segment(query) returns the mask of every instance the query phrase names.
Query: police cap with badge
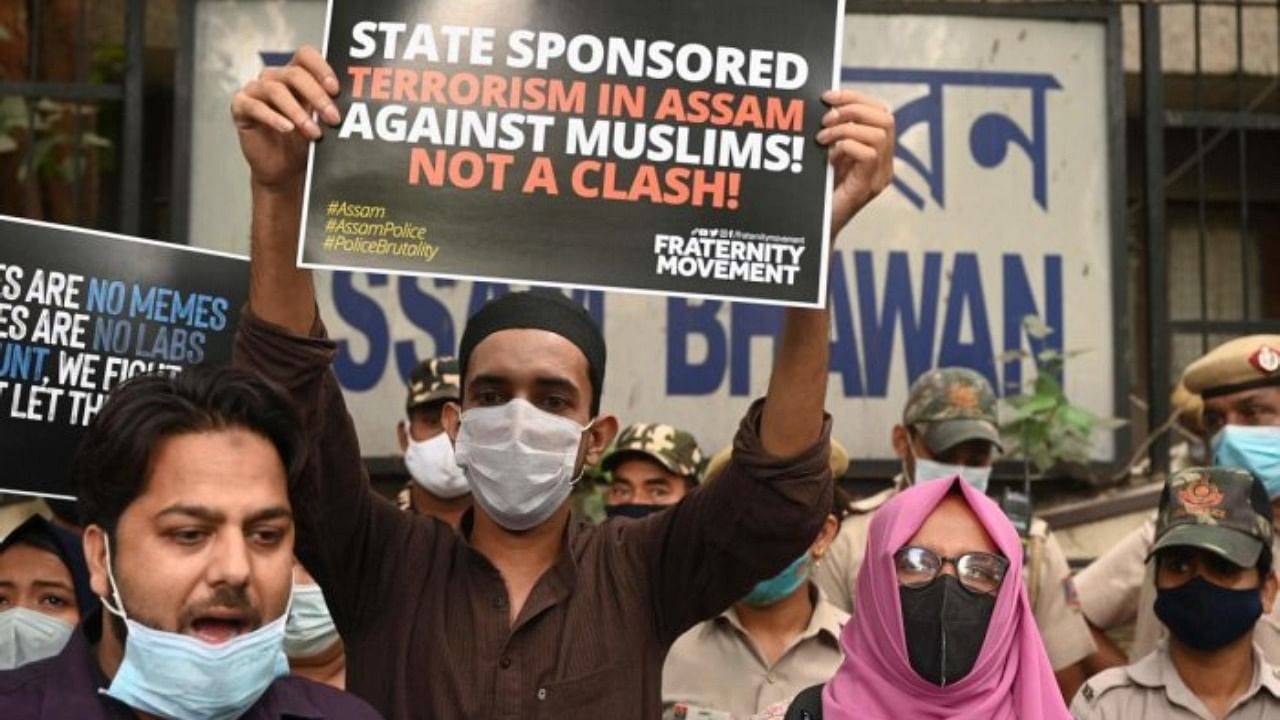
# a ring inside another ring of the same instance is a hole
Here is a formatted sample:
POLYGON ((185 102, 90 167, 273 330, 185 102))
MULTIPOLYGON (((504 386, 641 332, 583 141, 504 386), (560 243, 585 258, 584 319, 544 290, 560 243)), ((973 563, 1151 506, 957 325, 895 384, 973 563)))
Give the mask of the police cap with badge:
MULTIPOLYGON (((1189 366, 1183 376, 1183 383, 1190 392, 1200 395, 1206 401, 1259 389, 1280 386, 1280 335, 1252 335, 1234 339, 1219 346, 1189 366)), ((1205 428, 1214 432, 1211 442, 1214 465, 1240 467, 1248 470, 1263 484, 1269 497, 1280 498, 1280 404, 1273 399, 1262 403, 1255 399, 1231 404, 1252 407, 1245 423, 1205 428), (1273 412, 1264 415, 1257 410, 1267 403, 1273 412)))

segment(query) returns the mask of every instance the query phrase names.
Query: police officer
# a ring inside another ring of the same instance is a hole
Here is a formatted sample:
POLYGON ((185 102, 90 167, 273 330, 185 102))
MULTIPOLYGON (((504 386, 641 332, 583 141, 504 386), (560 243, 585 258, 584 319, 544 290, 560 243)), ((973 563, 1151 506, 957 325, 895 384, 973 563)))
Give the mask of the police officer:
POLYGON ((1175 473, 1162 492, 1151 555, 1156 593, 1155 612, 1171 634, 1148 655, 1127 667, 1110 669, 1088 680, 1070 707, 1076 720, 1127 720, 1131 718, 1251 720, 1280 717, 1280 670, 1269 664, 1253 641, 1251 630, 1261 615, 1273 608, 1278 583, 1272 570, 1273 516, 1265 488, 1247 472, 1233 468, 1193 468, 1175 473))
POLYGON ((411 373, 405 408, 405 416, 397 425, 397 438, 410 479, 397 498, 399 507, 417 514, 435 517, 456 528, 463 513, 471 506, 470 490, 461 469, 457 466, 452 445, 441 422, 442 409, 447 402, 460 402, 458 363, 453 357, 443 356, 425 359, 411 373))
POLYGON ((693 435, 686 431, 664 424, 643 423, 630 425, 620 433, 614 445, 601 461, 601 469, 608 473, 610 482, 606 498, 605 510, 608 517, 642 517, 677 503, 698 486, 705 463, 702 453, 693 435))
MULTIPOLYGON (((834 604, 851 613, 856 605, 853 590, 862 559, 872 512, 907 485, 958 475, 985 492, 996 455, 1001 448, 997 417, 997 400, 989 384, 980 374, 965 368, 939 368, 920 377, 910 389, 902 423, 893 428, 892 443, 904 469, 891 488, 852 505, 853 514, 846 518, 822 565, 817 568, 814 579, 834 604)), ((1035 618, 1064 697, 1071 697, 1086 677, 1083 661, 1095 651, 1089 630, 1081 614, 1065 554, 1043 520, 1032 517, 1026 536, 1026 583, 1035 618)))
MULTIPOLYGON (((1213 455, 1213 464, 1246 468, 1261 481, 1274 507, 1280 499, 1280 335, 1253 335, 1230 340, 1188 366, 1181 381, 1188 391, 1203 399, 1202 421, 1213 455)), ((1155 539, 1155 519, 1143 523, 1077 576, 1076 583, 1084 615, 1091 626, 1100 652, 1091 665, 1097 670, 1125 663, 1125 654, 1107 638, 1104 631, 1133 622, 1134 634, 1128 660, 1137 660, 1152 651, 1166 631, 1153 612, 1155 592, 1145 560, 1155 539)), ((1269 612, 1255 628, 1255 639, 1270 662, 1280 662, 1280 612, 1269 612)))

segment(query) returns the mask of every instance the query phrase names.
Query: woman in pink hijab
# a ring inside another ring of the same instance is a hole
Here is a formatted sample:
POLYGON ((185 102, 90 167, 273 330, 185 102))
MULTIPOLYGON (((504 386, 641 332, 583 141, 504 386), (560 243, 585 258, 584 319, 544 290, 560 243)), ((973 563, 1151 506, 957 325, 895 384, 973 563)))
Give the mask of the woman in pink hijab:
POLYGON ((870 525, 865 561, 857 579, 857 612, 841 634, 845 660, 822 694, 823 720, 924 720, 933 718, 997 720, 1070 719, 1039 636, 1023 586, 1021 539, 997 505, 969 484, 954 478, 917 485, 899 494, 878 510, 870 525))

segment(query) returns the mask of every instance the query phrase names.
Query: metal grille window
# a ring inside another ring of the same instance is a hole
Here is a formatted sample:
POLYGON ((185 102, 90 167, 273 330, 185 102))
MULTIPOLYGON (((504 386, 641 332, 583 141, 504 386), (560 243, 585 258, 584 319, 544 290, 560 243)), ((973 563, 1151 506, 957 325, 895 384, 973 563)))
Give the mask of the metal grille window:
MULTIPOLYGON (((1177 383, 1182 367, 1218 343, 1241 334, 1280 331, 1280 176, 1275 171, 1280 153, 1280 6, 1275 2, 1195 2, 1144 3, 1140 5, 1143 175, 1141 200, 1132 207, 1140 212, 1145 247, 1147 339, 1137 371, 1145 375, 1150 401, 1149 423, 1158 424, 1169 413, 1168 388, 1177 383)), ((1162 441, 1152 450, 1156 468, 1168 468, 1167 444, 1162 441)))
POLYGON ((56 222, 162 238, 172 236, 167 224, 170 175, 166 161, 171 153, 172 75, 148 78, 147 70, 161 70, 172 63, 172 55, 147 44, 148 29, 165 38, 174 34, 168 27, 181 9, 177 0, 13 0, 0 4, 0 212, 56 222))

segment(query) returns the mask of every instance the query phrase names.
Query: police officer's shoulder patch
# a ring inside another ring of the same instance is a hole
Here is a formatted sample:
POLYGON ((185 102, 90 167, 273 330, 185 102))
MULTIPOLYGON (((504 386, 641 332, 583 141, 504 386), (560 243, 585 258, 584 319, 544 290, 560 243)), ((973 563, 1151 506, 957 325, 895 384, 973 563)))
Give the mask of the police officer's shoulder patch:
POLYGON ((1114 689, 1130 685, 1132 681, 1124 667, 1116 667, 1104 671, 1092 677, 1082 686, 1079 692, 1081 697, 1088 703, 1093 704, 1108 692, 1114 689))

